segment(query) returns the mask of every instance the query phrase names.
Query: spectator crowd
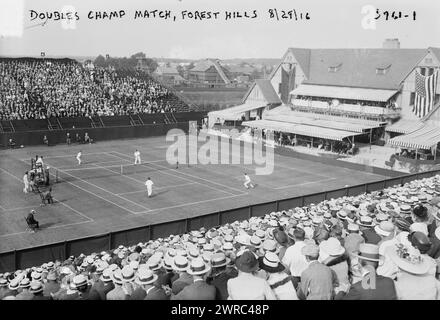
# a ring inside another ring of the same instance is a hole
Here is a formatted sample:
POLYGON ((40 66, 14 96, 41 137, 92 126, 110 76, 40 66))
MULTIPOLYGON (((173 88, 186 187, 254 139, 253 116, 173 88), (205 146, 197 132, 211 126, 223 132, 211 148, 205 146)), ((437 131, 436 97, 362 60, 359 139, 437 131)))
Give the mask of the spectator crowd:
POLYGON ((440 175, 355 196, 346 196, 321 202, 235 222, 209 229, 202 228, 182 235, 172 235, 131 246, 120 246, 113 250, 71 257, 64 261, 52 261, 36 267, 0 274, 0 299, 111 300, 237 300, 241 299, 260 300, 345 300, 397 299, 404 300, 419 299, 440 300, 439 264, 440 250, 440 175))
POLYGON ((169 103, 175 98, 172 92, 146 75, 139 72, 117 71, 113 69, 96 67, 92 68, 87 68, 72 60, 9 60, 0 60, 0 74, 2 81, 0 88, 0 120, 45 119, 52 117, 101 116, 123 115, 143 113, 175 112, 175 108, 169 103))

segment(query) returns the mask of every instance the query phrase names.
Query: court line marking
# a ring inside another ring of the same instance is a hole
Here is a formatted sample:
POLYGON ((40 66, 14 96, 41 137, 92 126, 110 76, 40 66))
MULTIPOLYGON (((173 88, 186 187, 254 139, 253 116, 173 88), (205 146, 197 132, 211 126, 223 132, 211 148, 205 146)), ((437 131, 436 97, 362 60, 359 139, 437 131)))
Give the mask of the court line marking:
MULTIPOLYGON (((232 195, 236 195, 235 194, 213 187, 197 181, 192 180, 187 178, 181 177, 177 175, 162 171, 159 171, 160 173, 168 175, 173 177, 176 178, 187 181, 202 185, 202 186, 207 187, 220 192, 225 193, 232 195)), ((164 166, 158 165, 153 163, 153 165, 155 165, 165 169, 168 170, 176 172, 181 172, 164 166)), ((204 180, 209 182, 210 181, 202 178, 198 178, 194 176, 195 179, 199 179, 204 180)), ((114 151, 114 152, 119 154, 124 156, 126 156, 121 153, 114 151)), ((127 161, 129 160, 123 159, 125 158, 120 157, 122 161, 123 160, 127 161)), ((242 190, 241 193, 243 194, 242 190)), ((215 182, 210 182, 213 183, 215 182)))
MULTIPOLYGON (((27 206, 25 207, 20 207, 8 209, 2 209, 5 211, 14 211, 28 209, 35 208, 35 206, 27 206)), ((0 208, 2 208, 1 205, 0 208)))
MULTIPOLYGON (((76 155, 79 151, 74 151, 76 154, 73 153, 68 155, 49 156, 43 156, 43 159, 62 158, 66 158, 71 157, 74 159, 75 159, 76 155)), ((84 153, 82 153, 82 156, 93 155, 98 155, 96 154, 103 155, 101 154, 106 154, 109 152, 106 152, 102 151, 103 152, 84 153)), ((32 157, 24 159, 19 159, 22 161, 29 161, 29 160, 34 158, 35 157, 32 157)))
POLYGON ((222 197, 204 200, 199 201, 195 202, 186 203, 178 205, 166 207, 165 207, 154 209, 149 210, 151 211, 139 212, 135 214, 144 214, 149 213, 156 214, 158 213, 152 213, 152 212, 170 209, 192 205, 209 202, 212 201, 227 199, 229 199, 242 196, 247 195, 247 193, 245 194, 234 195, 222 197))
MULTIPOLYGON (((61 202, 55 198, 52 199, 58 202, 56 203, 59 203, 76 213, 82 217, 87 219, 89 223, 95 221, 91 218, 82 213, 68 205, 63 202, 61 202)), ((6 173, 17 180, 20 181, 20 179, 13 174, 2 168, 0 168, 0 170, 4 171, 6 173)), ((35 205, 34 208, 36 207, 35 205)))
MULTIPOLYGON (((208 183, 215 184, 231 190, 234 190, 240 192, 240 194, 248 194, 242 190, 237 189, 206 179, 193 175, 185 173, 181 171, 152 163, 155 165, 165 169, 191 177, 195 179, 206 181, 208 183)), ((190 181, 198 183, 221 192, 226 193, 233 195, 236 195, 229 192, 207 185, 191 180, 190 181)), ((116 151, 112 151, 115 153, 125 156, 125 155, 116 151)), ((162 172, 169 175, 172 175, 166 172, 162 172)), ((179 178, 178 174, 176 178, 179 178)), ((175 176, 177 175, 173 175, 171 176, 175 176)), ((184 179, 186 178, 181 178, 184 179)))
MULTIPOLYGON (((182 184, 174 185, 162 187, 155 187, 154 190, 159 190, 172 188, 184 186, 196 184, 194 183, 186 183, 182 184)), ((145 190, 141 190, 129 192, 120 193, 117 195, 125 195, 139 193, 146 193, 146 188, 145 190)))
MULTIPOLYGON (((96 194, 91 191, 77 185, 69 181, 63 179, 63 181, 83 191, 103 200, 124 210, 132 214, 135 214, 135 212, 129 209, 123 207, 111 201, 100 196, 96 194)), ((49 173, 53 176, 56 177, 56 175, 52 173, 49 173)), ((58 168, 52 167, 56 169, 58 168)), ((76 178, 75 176, 74 178, 76 178)))
MULTIPOLYGON (((73 223, 61 225, 48 227, 43 229, 55 229, 59 228, 72 226, 87 223, 94 222, 94 220, 90 221, 85 221, 73 223)), ((14 236, 15 235, 25 234, 30 233, 26 231, 22 231, 20 232, 12 233, 8 234, 4 234, 0 235, 0 237, 14 236)))
POLYGON ((327 178, 329 179, 325 179, 316 181, 310 181, 302 183, 296 184, 287 185, 279 187, 273 188, 274 187, 270 187, 271 189, 278 190, 291 187, 300 186, 316 183, 321 183, 327 181, 337 180, 339 178, 327 178))
MULTIPOLYGON (((72 177, 78 180, 83 182, 112 195, 119 198, 125 200, 123 201, 129 202, 141 208, 143 208, 147 210, 151 210, 150 209, 135 202, 118 195, 110 191, 96 185, 85 180, 75 176, 65 171, 58 169, 57 167, 51 166, 51 167, 72 177)), ((95 194, 90 191, 87 191, 90 193, 102 199, 106 199, 95 194)), ((124 208, 108 200, 105 200, 121 208, 122 208, 124 208)), ((127 209, 123 209, 125 210, 133 214, 134 214, 134 211, 127 209)), ((70 183, 75 186, 77 186, 68 181, 60 178, 66 182, 70 183)), ((109 170, 112 172, 114 171, 109 170)))

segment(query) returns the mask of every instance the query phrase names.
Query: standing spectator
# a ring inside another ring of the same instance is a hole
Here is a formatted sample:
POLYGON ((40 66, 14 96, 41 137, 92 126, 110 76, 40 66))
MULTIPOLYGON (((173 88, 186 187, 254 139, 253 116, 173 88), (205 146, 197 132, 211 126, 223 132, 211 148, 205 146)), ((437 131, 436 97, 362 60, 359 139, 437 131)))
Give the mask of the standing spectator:
POLYGON ((51 296, 45 296, 43 293, 43 285, 41 282, 37 281, 33 281, 30 285, 30 291, 33 295, 32 301, 33 300, 52 300, 51 296))
POLYGON ((49 297, 52 295, 50 294, 54 294, 60 290, 60 285, 57 280, 57 276, 55 271, 50 271, 47 276, 46 279, 47 281, 44 286, 43 295, 49 297))
POLYGON ((29 279, 30 278, 24 278, 20 283, 21 292, 16 295, 15 300, 32 300, 33 298, 33 294, 29 291, 31 283, 29 279))
POLYGON ((308 268, 301 273, 301 282, 298 289, 298 296, 300 299, 315 300, 330 300, 333 298, 334 288, 334 284, 336 281, 336 276, 333 274, 331 269, 318 261, 319 253, 319 247, 316 245, 311 243, 305 245, 302 249, 302 253, 306 258, 309 263, 308 268))
POLYGON ((284 256, 282 260, 283 264, 289 269, 294 281, 295 285, 296 286, 300 280, 301 275, 304 270, 309 266, 305 257, 302 253, 302 249, 305 245, 304 238, 305 240, 305 232, 302 228, 297 228, 293 230, 293 235, 295 243, 287 249, 284 256))
POLYGON ((112 271, 109 267, 103 271, 103 272, 101 276, 98 281, 93 284, 90 290, 89 299, 90 300, 106 300, 107 293, 114 289, 114 285, 112 281, 112 271))

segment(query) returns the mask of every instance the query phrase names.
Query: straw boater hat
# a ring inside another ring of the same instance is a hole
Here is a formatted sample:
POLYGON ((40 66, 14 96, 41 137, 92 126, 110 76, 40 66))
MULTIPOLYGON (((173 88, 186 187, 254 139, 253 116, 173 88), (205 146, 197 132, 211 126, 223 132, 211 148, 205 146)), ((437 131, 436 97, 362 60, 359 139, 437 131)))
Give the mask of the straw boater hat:
POLYGON ((211 256, 211 262, 210 260, 211 267, 215 268, 222 267, 228 265, 231 261, 223 252, 219 252, 214 254, 211 256))
POLYGON ((279 258, 278 255, 272 252, 266 252, 264 256, 259 258, 258 259, 259 267, 264 270, 270 273, 274 273, 281 272, 286 269, 285 268, 282 263, 281 263, 279 258))
POLYGON ((120 269, 118 268, 119 269, 115 269, 113 273, 112 271, 112 279, 113 283, 121 285, 123 284, 122 277, 122 273, 120 269))
POLYGON ((394 246, 390 246, 386 248, 386 255, 390 257, 393 261, 400 269, 409 273, 417 275, 421 275, 426 274, 429 270, 431 266, 427 259, 423 255, 422 256, 418 250, 411 246, 406 246, 401 244, 394 246))
POLYGON ((41 293, 43 290, 43 286, 41 282, 39 281, 34 281, 30 283, 30 287, 29 291, 34 294, 41 293))
POLYGON ((372 244, 368 243, 361 243, 359 246, 359 254, 355 255, 358 259, 376 262, 380 262, 379 247, 380 246, 372 244))
POLYGON ((382 221, 380 224, 375 226, 374 229, 377 234, 385 237, 390 236, 393 232, 394 234, 395 227, 393 223, 389 221, 382 221))
POLYGON ((73 289, 77 289, 81 287, 86 286, 88 283, 87 279, 84 275, 80 274, 74 277, 71 284, 71 288, 73 289))
POLYGON ((174 257, 173 264, 173 269, 176 271, 187 271, 187 270, 189 266, 188 260, 187 258, 183 256, 177 255, 178 256, 174 257))
POLYGON ((100 278, 101 281, 105 283, 111 282, 112 280, 112 275, 113 271, 110 269, 108 268, 104 270, 100 278))
POLYGON ((410 214, 411 212, 411 206, 406 204, 402 204, 399 209, 400 209, 400 213, 403 214, 410 214))
POLYGON ((370 227, 370 228, 374 226, 374 222, 372 218, 368 216, 362 216, 355 222, 361 226, 366 227, 370 227))
POLYGON ((144 268, 140 269, 135 280, 136 283, 140 285, 146 285, 154 283, 158 279, 158 275, 154 274, 151 270, 144 268))
POLYGON ((210 271, 211 267, 206 264, 203 259, 199 257, 192 260, 190 265, 187 271, 189 275, 202 275, 207 273, 210 271))

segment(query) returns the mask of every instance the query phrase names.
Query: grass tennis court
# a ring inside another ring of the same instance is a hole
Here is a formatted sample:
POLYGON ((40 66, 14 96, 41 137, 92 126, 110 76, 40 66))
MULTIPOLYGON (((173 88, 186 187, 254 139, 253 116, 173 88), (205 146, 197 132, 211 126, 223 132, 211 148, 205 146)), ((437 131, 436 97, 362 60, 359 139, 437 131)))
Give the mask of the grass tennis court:
POLYGON ((164 137, 100 142, 89 145, 62 145, 51 147, 42 146, 0 151, 0 252, 24 248, 131 228, 138 226, 195 216, 257 203, 291 197, 385 179, 380 175, 350 169, 275 154, 275 171, 269 176, 254 176, 254 165, 237 164, 231 165, 180 165, 178 169, 166 161, 166 151, 171 142, 166 142, 164 137), (51 181, 59 180, 53 186, 54 204, 40 207, 41 200, 37 193, 24 194, 22 179, 24 172, 30 169, 30 158, 41 154, 46 165, 50 166, 51 181), (36 219, 40 222, 41 230, 35 233, 26 232, 25 216, 32 208, 37 211, 36 219), (243 172, 248 173, 256 185, 255 189, 246 190, 243 186, 243 172), (154 181, 153 197, 147 198, 144 183, 148 176, 154 181), (135 148, 141 152, 142 164, 133 167, 135 148), (79 167, 75 157, 81 149, 83 164, 79 167))

